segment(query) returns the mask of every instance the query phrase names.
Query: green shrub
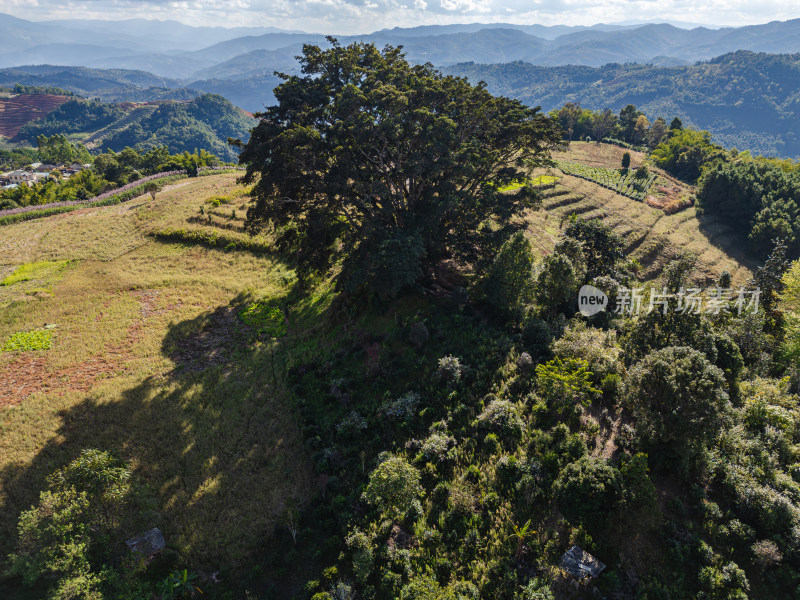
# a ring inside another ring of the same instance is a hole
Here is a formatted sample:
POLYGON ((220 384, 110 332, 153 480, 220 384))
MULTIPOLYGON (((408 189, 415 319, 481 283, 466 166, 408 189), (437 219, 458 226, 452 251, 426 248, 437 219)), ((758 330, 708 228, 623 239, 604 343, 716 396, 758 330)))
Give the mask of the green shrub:
POLYGON ((577 461, 569 464, 561 471, 553 487, 555 498, 562 513, 569 519, 575 522, 587 524, 602 523, 614 510, 621 498, 621 477, 619 471, 608 464, 606 460, 599 457, 584 456, 577 461))
POLYGON ((246 308, 240 313, 240 317, 243 322, 261 335, 266 335, 275 338, 285 335, 288 331, 288 327, 286 319, 280 308, 265 302, 255 302, 246 308))
POLYGON ((536 303, 547 309, 553 314, 562 309, 566 310, 566 306, 575 300, 579 282, 574 266, 568 257, 557 253, 546 256, 538 271, 534 287, 536 303))
POLYGON ((368 536, 359 530, 355 530, 347 537, 346 542, 352 554, 353 564, 353 572, 356 577, 357 581, 363 585, 365 584, 373 568, 374 560, 372 544, 368 536))
POLYGON ((459 358, 452 355, 448 355, 438 360, 437 376, 439 380, 450 385, 456 385, 461 380, 464 370, 464 368, 459 358))
POLYGON ((698 600, 747 600, 750 586, 744 571, 734 562, 730 562, 721 566, 707 566, 700 570, 699 577, 700 586, 702 590, 698 596, 698 600))
POLYGON ((620 358, 621 351, 617 343, 615 331, 606 331, 588 326, 580 321, 567 327, 561 337, 553 343, 552 347, 554 355, 563 359, 579 359, 585 361, 597 382, 610 375, 619 373, 622 368, 620 358))
POLYGON ((442 463, 451 459, 450 452, 455 445, 455 439, 451 436, 443 432, 435 431, 422 441, 419 453, 419 458, 428 461, 436 463, 442 463))
POLYGON ((532 277, 533 259, 530 243, 521 231, 512 236, 504 243, 488 271, 488 275, 484 284, 487 301, 502 315, 512 317, 519 317, 524 306, 531 302, 532 296, 532 277))
POLYGON ((10 574, 21 576, 25 585, 31 585, 44 578, 51 584, 49 598, 63 600, 101 600, 100 585, 107 574, 97 557, 108 553, 108 549, 98 546, 106 533, 117 524, 119 511, 129 490, 130 471, 128 465, 107 453, 96 450, 83 450, 78 458, 49 477, 49 490, 41 492, 38 505, 22 513, 19 522, 19 540, 16 552, 10 556, 11 565, 10 574))
POLYGON ((546 581, 536 578, 532 578, 526 585, 522 586, 518 592, 514 596, 514 600, 555 600, 555 597, 546 581))
POLYGON ((480 428, 496 433, 504 439, 520 439, 524 428, 524 424, 514 404, 506 400, 492 399, 477 418, 477 422, 480 428))
POLYGON ((18 332, 12 335, 5 343, 2 348, 3 352, 23 352, 30 351, 49 350, 52 345, 52 332, 48 330, 35 330, 26 332, 18 332))
POLYGON ((422 490, 419 471, 411 465, 403 457, 393 456, 383 461, 370 475, 368 483, 364 493, 365 500, 376 507, 392 520, 399 521, 409 509, 413 501, 422 495, 422 490))
POLYGON ((593 373, 589 369, 586 360, 569 358, 565 360, 557 357, 544 364, 537 365, 536 369, 537 385, 541 394, 549 403, 560 411, 579 404, 587 407, 594 398, 600 395, 601 391, 592 386, 593 373))

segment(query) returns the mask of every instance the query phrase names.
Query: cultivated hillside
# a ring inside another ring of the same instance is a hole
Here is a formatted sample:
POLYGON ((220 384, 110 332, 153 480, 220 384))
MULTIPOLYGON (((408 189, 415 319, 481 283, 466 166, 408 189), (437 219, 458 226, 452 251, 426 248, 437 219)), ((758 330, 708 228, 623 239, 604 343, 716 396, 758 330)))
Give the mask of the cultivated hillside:
POLYGON ((68 96, 47 94, 13 94, 6 97, 0 97, 0 137, 12 138, 16 136, 21 128, 30 121, 43 117, 69 100, 68 96))
MULTIPOLYGON (((533 246, 539 257, 551 253, 569 216, 574 214, 583 218, 600 218, 625 240, 625 254, 642 264, 638 276, 646 281, 657 278, 668 263, 686 250, 698 256, 698 277, 706 284, 710 284, 724 271, 730 272, 735 286, 747 284, 756 265, 739 249, 736 236, 724 225, 712 218, 697 219, 695 206, 690 206, 674 212, 636 201, 586 180, 563 174, 559 169, 552 169, 548 172, 559 177, 557 185, 543 188, 543 209, 528 214, 528 231, 533 246)), ((612 145, 580 142, 573 142, 567 151, 556 154, 554 158, 591 166, 618 169, 624 149, 612 145)), ((660 170, 653 169, 659 176, 651 187, 650 204, 657 204, 660 189, 676 200, 691 201, 694 190, 660 170)), ((644 154, 634 152, 632 166, 638 166, 644 162, 644 154)))

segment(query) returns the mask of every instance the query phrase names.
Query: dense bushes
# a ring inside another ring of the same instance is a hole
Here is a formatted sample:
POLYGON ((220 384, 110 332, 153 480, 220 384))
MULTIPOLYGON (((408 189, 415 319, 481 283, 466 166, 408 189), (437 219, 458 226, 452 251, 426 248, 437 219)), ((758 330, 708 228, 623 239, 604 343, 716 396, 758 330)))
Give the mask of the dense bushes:
POLYGON ((763 160, 738 160, 719 164, 707 170, 699 182, 697 195, 699 207, 705 212, 718 218, 729 225, 743 238, 747 238, 755 252, 766 255, 774 238, 784 238, 794 255, 798 250, 798 222, 800 215, 800 168, 786 172, 780 165, 763 160))
POLYGON ((631 368, 627 404, 637 423, 637 432, 647 444, 665 444, 682 454, 695 454, 711 441, 722 426, 724 414, 729 405, 723 372, 709 362, 703 354, 689 347, 669 347, 653 352, 631 368))
POLYGON ((680 129, 672 131, 668 138, 652 151, 652 158, 656 165, 679 178, 692 183, 696 182, 703 170, 714 162, 723 161, 727 155, 721 147, 711 143, 711 135, 706 131, 698 131, 690 129, 680 129))
POLYGON ((40 580, 46 581, 49 588, 49 598, 56 600, 82 599, 99 600, 103 598, 101 588, 107 575, 103 570, 102 560, 107 557, 109 546, 109 534, 118 527, 122 507, 130 490, 130 471, 128 465, 108 453, 95 450, 84 450, 77 459, 51 476, 48 490, 41 493, 38 504, 21 515, 19 525, 19 540, 17 552, 12 556, 11 574, 20 575, 25 584, 32 585, 40 580))

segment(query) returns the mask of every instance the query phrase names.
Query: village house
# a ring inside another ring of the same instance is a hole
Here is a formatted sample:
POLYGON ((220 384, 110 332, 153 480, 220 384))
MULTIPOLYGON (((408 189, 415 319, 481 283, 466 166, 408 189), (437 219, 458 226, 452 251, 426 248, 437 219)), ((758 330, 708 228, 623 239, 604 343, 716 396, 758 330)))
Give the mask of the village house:
POLYGON ((10 184, 19 184, 32 182, 35 178, 33 174, 27 171, 21 170, 16 170, 8 173, 8 180, 10 184))

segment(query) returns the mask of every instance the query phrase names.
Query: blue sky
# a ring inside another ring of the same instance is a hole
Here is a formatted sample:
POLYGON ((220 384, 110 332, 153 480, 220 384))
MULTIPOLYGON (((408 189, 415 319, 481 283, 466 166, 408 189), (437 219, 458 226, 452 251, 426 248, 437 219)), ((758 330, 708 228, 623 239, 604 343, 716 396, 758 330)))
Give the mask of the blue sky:
POLYGON ((269 26, 337 34, 367 32, 386 27, 475 22, 499 22, 582 25, 589 25, 601 22, 647 21, 652 22, 677 21, 719 26, 739 26, 800 17, 800 3, 795 0, 769 0, 758 2, 743 0, 483 0, 67 0, 0 0, 0 12, 31 20, 78 18, 114 19, 137 18, 174 19, 190 25, 269 26))

